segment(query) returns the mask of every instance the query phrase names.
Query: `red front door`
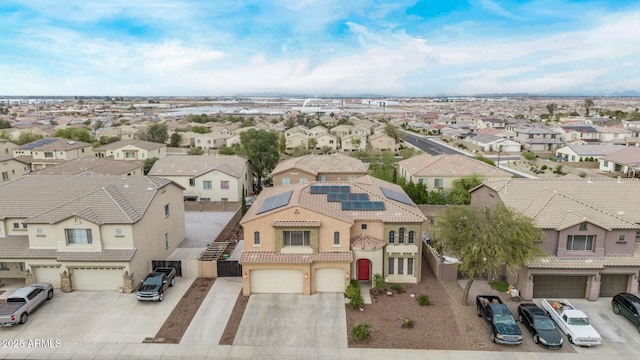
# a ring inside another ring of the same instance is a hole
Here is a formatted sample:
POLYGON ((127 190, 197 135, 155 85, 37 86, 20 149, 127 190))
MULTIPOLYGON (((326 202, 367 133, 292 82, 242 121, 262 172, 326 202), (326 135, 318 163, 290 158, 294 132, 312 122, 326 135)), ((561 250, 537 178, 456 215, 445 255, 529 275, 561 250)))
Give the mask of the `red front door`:
POLYGON ((359 259, 357 264, 358 270, 358 280, 366 280, 366 281, 370 280, 370 268, 369 263, 371 262, 367 259, 359 259))

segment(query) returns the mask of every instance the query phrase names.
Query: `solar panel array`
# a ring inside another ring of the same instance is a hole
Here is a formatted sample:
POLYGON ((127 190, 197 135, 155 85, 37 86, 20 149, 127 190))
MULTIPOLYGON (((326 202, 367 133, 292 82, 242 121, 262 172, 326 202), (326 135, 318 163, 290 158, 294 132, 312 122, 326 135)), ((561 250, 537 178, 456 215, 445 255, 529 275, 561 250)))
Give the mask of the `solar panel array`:
POLYGON ((351 189, 350 190, 350 186, 330 185, 312 185, 310 188, 310 193, 313 194, 319 194, 340 193, 350 193, 351 189))
POLYGON ((384 187, 380 187, 381 190, 387 198, 403 203, 409 205, 415 205, 413 201, 405 194, 404 193, 389 189, 384 187))
POLYGON ((54 138, 43 138, 45 139, 40 139, 35 141, 31 143, 26 144, 20 147, 20 149, 29 150, 48 144, 58 141, 58 139, 54 138))
POLYGON ((384 202, 380 201, 343 201, 341 204, 342 210, 360 210, 377 211, 381 211, 385 210, 385 206, 384 202))
POLYGON ((260 214, 269 211, 288 205, 293 192, 294 191, 290 190, 283 193, 266 198, 262 205, 260 207, 256 214, 260 214))
POLYGON ((332 202, 341 202, 351 200, 364 201, 369 200, 369 198, 368 194, 364 193, 328 193, 327 196, 327 201, 332 202))

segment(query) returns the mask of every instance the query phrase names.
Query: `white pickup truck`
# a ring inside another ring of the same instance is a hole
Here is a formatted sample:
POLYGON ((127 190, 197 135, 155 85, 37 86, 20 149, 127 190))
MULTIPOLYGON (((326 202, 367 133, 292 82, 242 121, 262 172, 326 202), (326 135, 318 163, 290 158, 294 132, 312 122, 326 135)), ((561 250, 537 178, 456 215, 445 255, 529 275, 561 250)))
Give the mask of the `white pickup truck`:
POLYGON ((577 309, 567 300, 542 299, 542 308, 546 310, 549 315, 556 323, 563 333, 565 333, 569 342, 576 345, 583 346, 601 345, 601 337, 597 331, 591 325, 588 317, 585 313, 577 309))
POLYGON ((51 283, 36 283, 21 288, 17 290, 8 297, 6 303, 0 306, 0 326, 8 326, 16 324, 23 324, 27 322, 30 313, 34 311, 38 307, 47 300, 51 300, 55 294, 51 283))

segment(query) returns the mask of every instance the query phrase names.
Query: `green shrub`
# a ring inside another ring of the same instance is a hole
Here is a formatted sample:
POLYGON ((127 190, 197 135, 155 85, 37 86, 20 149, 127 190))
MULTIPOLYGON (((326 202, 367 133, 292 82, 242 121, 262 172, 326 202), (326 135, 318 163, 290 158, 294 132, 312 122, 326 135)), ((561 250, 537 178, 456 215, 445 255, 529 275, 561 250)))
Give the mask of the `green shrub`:
POLYGON ((541 170, 543 170, 543 171, 547 169, 548 168, 547 165, 542 165, 541 170))
POLYGON ((370 325, 364 323, 358 325, 353 328, 352 329, 351 333, 353 338, 357 341, 362 342, 368 342, 371 338, 371 336, 370 325))
POLYGON ((377 295, 381 294, 382 293, 386 290, 386 284, 381 274, 374 274, 373 285, 371 292, 377 295))
POLYGON ((487 284, 489 284, 491 288, 497 291, 501 292, 505 292, 508 290, 509 286, 509 284, 505 281, 491 281, 487 284))
POLYGON ((414 322, 413 320, 409 318, 405 318, 403 321, 402 326, 402 328, 409 328, 409 329, 414 327, 414 322))
POLYGON ((352 278, 349 285, 345 290, 345 297, 349 299, 349 304, 352 309, 357 309, 361 307, 365 303, 361 294, 361 289, 360 285, 358 281, 352 278))
POLYGON ((430 305, 430 301, 428 296, 424 294, 422 294, 417 297, 417 300, 420 306, 426 306, 430 305))
POLYGON ((391 288, 392 290, 398 293, 402 293, 405 292, 404 288, 399 284, 395 284, 391 286, 391 288))
POLYGON ((522 153, 522 157, 526 158, 525 159, 530 161, 535 160, 536 156, 535 153, 534 153, 530 151, 526 151, 522 153))

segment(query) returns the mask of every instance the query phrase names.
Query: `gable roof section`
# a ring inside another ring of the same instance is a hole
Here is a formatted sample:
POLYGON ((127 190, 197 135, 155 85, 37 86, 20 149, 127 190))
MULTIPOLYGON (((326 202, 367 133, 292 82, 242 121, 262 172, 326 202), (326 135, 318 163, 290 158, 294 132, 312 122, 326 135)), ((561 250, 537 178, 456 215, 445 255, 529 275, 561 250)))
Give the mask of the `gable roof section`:
POLYGON ((363 175, 367 173, 368 165, 355 158, 338 153, 328 155, 309 155, 288 159, 280 162, 272 172, 273 175, 294 169, 298 169, 314 175, 322 173, 359 173, 363 175))
POLYGON ((120 149, 127 146, 133 146, 141 149, 148 150, 152 150, 160 148, 166 147, 166 144, 146 141, 137 139, 132 139, 130 140, 121 140, 111 143, 100 146, 94 149, 97 150, 102 150, 100 151, 109 150, 115 150, 120 149))
POLYGON ((518 212, 534 218, 538 226, 542 228, 560 230, 570 227, 585 221, 592 223, 605 229, 640 229, 640 208, 637 204, 637 200, 640 196, 640 179, 586 179, 570 177, 556 179, 513 179, 489 181, 479 187, 486 186, 497 191, 504 204, 518 212))
POLYGON ((625 165, 633 167, 640 167, 640 148, 631 146, 632 147, 625 147, 627 146, 619 148, 621 149, 605 156, 600 158, 603 160, 610 161, 616 163, 625 165))
POLYGON ((126 173, 142 167, 144 165, 140 162, 134 161, 124 161, 93 157, 87 157, 83 158, 79 158, 68 161, 30 173, 33 175, 76 175, 89 172, 102 175, 118 175, 126 173))
POLYGON ((243 171, 247 165, 247 159, 236 155, 229 156, 225 155, 186 155, 184 156, 169 156, 163 159, 157 160, 149 172, 148 176, 176 176, 197 177, 216 170, 237 178, 243 177, 243 171))
POLYGON ((513 175, 506 171, 490 165, 478 160, 455 154, 433 156, 428 154, 422 154, 400 161, 399 165, 414 177, 438 176, 449 177, 463 177, 475 174, 488 177, 503 177, 508 178, 513 175))
POLYGON ((267 216, 296 207, 301 207, 317 213, 349 223, 359 220, 377 220, 389 223, 422 223, 426 218, 417 206, 390 199, 385 196, 381 188, 390 189, 399 193, 404 193, 400 186, 368 176, 364 176, 352 181, 325 181, 266 188, 260 195, 255 204, 251 206, 241 221, 241 225, 263 216, 267 216), (310 190, 312 185, 333 186, 349 186, 351 193, 367 193, 369 201, 384 202, 384 210, 342 210, 342 202, 329 202, 326 194, 312 194, 310 190), (288 192, 291 191, 290 199, 286 205, 267 211, 260 211, 264 202, 268 199, 288 192))
POLYGON ((17 148, 17 150, 44 151, 65 151, 80 148, 93 146, 91 144, 83 142, 60 138, 43 138, 30 143, 25 144, 17 148))
POLYGON ((114 223, 134 223, 140 220, 146 211, 151 201, 159 189, 174 183, 166 179, 142 177, 102 176, 28 175, 6 184, 0 185, 0 196, 3 200, 3 205, 0 209, 0 218, 14 217, 21 218, 27 218, 26 223, 56 223, 72 216, 78 216, 97 224, 114 223))
MULTIPOLYGON (((624 147, 620 145, 606 144, 596 144, 592 145, 582 144, 571 144, 566 146, 579 155, 592 156, 600 156, 610 154, 619 150, 624 147)), ((561 148, 557 150, 563 150, 561 148)))

